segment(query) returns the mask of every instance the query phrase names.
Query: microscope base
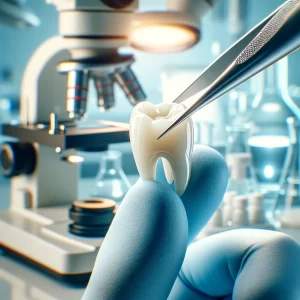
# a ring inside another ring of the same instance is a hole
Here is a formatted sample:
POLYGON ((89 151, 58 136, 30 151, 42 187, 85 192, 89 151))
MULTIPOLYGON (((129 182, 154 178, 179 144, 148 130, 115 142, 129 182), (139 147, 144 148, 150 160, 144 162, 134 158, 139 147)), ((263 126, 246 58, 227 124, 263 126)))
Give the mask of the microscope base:
POLYGON ((89 238, 76 236, 68 232, 68 226, 70 222, 68 219, 68 211, 69 207, 52 207, 28 210, 30 209, 15 210, 11 209, 0 212, 0 247, 6 250, 14 256, 20 257, 30 262, 35 266, 58 278, 71 283, 87 283, 91 274, 97 254, 103 240, 103 238, 89 238))
POLYGON ((29 266, 31 266, 36 269, 44 273, 49 275, 53 278, 63 283, 79 286, 78 285, 85 287, 86 287, 91 275, 91 272, 83 274, 60 274, 42 265, 28 257, 26 257, 22 254, 11 249, 1 245, 0 248, 2 250, 10 257, 24 263, 29 266))

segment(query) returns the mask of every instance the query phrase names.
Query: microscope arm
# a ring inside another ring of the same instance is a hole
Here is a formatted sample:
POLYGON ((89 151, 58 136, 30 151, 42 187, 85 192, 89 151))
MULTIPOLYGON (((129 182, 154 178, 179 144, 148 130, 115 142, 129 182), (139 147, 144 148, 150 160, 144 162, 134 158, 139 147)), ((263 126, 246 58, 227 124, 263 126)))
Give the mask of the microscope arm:
MULTIPOLYGON (((20 121, 25 124, 29 123, 30 124, 49 120, 49 115, 53 110, 57 110, 53 112, 62 114, 65 110, 65 103, 61 98, 65 93, 66 83, 65 76, 57 75, 56 68, 57 62, 69 58, 70 56, 66 49, 68 49, 68 45, 65 39, 60 36, 56 36, 44 42, 35 52, 30 59, 26 67, 23 78, 21 87, 20 104, 20 121), (56 89, 52 89, 54 85, 56 89)), ((67 112, 65 114, 67 120, 67 112)))

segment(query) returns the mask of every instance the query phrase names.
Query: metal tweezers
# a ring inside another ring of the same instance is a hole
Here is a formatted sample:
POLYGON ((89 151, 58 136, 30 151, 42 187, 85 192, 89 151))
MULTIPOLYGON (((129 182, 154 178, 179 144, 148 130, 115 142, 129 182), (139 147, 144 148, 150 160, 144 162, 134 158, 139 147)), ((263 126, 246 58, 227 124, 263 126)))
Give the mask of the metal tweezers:
POLYGON ((239 85, 284 57, 292 53, 300 47, 300 0, 289 0, 279 7, 264 20, 245 35, 226 51, 209 66, 203 72, 186 90, 173 101, 173 103, 182 103, 186 108, 182 114, 174 121, 170 127, 161 134, 158 138, 159 139, 168 132, 192 115, 192 114, 223 95, 232 89, 239 85))

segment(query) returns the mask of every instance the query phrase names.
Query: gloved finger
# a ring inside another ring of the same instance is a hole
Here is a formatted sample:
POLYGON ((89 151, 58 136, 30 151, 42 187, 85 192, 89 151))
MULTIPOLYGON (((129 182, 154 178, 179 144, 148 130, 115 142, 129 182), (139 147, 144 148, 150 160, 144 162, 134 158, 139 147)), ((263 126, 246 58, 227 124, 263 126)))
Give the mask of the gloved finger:
MULTIPOLYGON (((198 145, 194 147, 192 158, 190 181, 184 193, 181 197, 183 203, 185 207, 188 219, 189 233, 189 242, 192 241, 209 220, 219 205, 227 188, 228 180, 228 168, 224 159, 216 150, 206 146, 198 145)), ((157 180, 166 184, 168 184, 165 178, 163 167, 160 161, 157 168, 157 180)))
POLYGON ((192 244, 188 250, 182 268, 170 294, 169 300, 186 299, 190 300, 195 299, 218 299, 232 294, 232 299, 243 300, 253 299, 258 300, 272 299, 281 300, 295 300, 300 299, 300 246, 290 237, 281 233, 263 230, 245 229, 239 229, 226 232, 209 237, 192 244))
POLYGON ((134 300, 146 299, 165 300, 170 292, 182 264, 186 250, 188 233, 186 213, 183 204, 175 192, 167 186, 155 181, 139 181, 128 192, 114 219, 99 251, 91 278, 83 299, 88 300, 106 300, 127 299, 134 300))

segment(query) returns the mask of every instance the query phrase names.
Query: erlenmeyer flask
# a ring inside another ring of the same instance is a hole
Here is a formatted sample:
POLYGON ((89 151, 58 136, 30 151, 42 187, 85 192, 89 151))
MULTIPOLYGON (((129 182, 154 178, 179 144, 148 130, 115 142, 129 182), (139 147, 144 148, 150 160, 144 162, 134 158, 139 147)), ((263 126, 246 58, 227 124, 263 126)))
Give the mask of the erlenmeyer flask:
POLYGON ((251 93, 255 94, 252 104, 251 119, 260 130, 260 135, 286 135, 286 128, 285 123, 286 119, 292 115, 292 114, 283 98, 283 94, 287 89, 287 59, 285 58, 269 67, 264 71, 256 75, 251 81, 251 93))
POLYGON ((300 227, 300 148, 300 121, 296 120, 297 119, 291 117, 287 119, 288 129, 290 144, 288 149, 284 166, 282 174, 280 180, 280 187, 274 203, 273 211, 273 215, 279 226, 286 227, 300 227))
POLYGON ((131 186, 129 181, 123 170, 122 165, 122 153, 118 151, 113 151, 111 150, 101 155, 100 164, 100 168, 97 176, 96 183, 96 187, 92 194, 93 197, 101 198, 105 198, 113 200, 119 205, 123 199, 131 186))

